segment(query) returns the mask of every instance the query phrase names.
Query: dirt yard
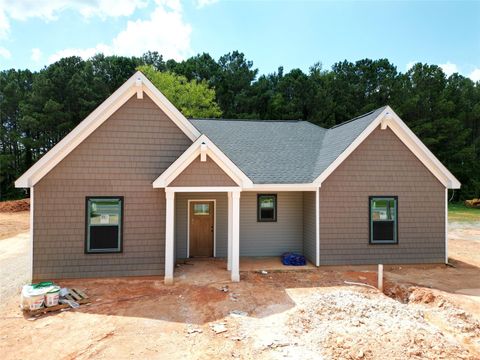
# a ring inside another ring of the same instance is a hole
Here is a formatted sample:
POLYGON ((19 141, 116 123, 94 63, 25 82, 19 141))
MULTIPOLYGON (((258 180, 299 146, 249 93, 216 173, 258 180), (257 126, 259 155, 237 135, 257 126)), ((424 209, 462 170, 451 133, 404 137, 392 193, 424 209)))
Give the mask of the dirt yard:
MULTIPOLYGON (((375 285, 376 275, 373 267, 328 267, 300 272, 241 272, 241 283, 231 284, 222 261, 198 261, 176 268, 176 284, 165 287, 161 277, 120 278, 58 281, 61 285, 83 289, 92 299, 92 303, 78 309, 35 318, 24 316, 18 308, 16 296, 4 300, 0 312, 0 343, 10 351, 2 353, 2 359, 50 358, 69 359, 108 359, 112 358, 177 359, 386 359, 480 359, 480 226, 469 228, 467 239, 455 238, 471 225, 460 223, 459 227, 449 226, 452 236, 449 245, 451 266, 404 266, 386 267, 385 295, 370 287, 349 285, 345 281, 375 285)), ((10 240, 1 240, 0 245, 0 264, 2 268, 6 257, 3 246, 10 240)), ((15 255, 20 259, 26 255, 15 255)))

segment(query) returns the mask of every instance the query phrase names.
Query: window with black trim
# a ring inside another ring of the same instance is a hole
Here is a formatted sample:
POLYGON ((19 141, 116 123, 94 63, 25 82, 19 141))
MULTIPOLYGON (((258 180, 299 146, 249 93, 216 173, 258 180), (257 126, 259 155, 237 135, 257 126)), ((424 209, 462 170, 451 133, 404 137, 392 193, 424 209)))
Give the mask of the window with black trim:
POLYGON ((277 221, 277 194, 258 194, 257 201, 257 222, 273 222, 277 221))
POLYGON ((85 253, 103 253, 122 252, 122 239, 123 217, 123 197, 86 197, 86 236, 85 253))
POLYGON ((398 196, 371 196, 369 199, 370 223, 370 244, 398 244, 398 196))

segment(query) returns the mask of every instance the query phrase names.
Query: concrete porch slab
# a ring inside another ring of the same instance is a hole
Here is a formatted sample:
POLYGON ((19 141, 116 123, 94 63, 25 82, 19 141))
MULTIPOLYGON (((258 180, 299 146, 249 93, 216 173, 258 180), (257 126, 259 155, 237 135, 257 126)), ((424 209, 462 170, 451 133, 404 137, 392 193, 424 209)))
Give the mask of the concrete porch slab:
POLYGON ((263 270, 270 271, 288 271, 311 270, 316 269, 316 267, 311 263, 307 261, 307 264, 303 266, 289 266, 283 265, 279 256, 277 257, 240 257, 240 271, 259 271, 263 270))

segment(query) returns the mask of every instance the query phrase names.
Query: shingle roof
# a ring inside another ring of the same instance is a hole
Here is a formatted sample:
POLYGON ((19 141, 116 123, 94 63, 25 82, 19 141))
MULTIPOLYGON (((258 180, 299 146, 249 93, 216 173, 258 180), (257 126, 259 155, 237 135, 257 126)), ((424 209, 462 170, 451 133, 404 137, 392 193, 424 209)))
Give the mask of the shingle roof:
POLYGON ((191 123, 211 140, 256 184, 288 184, 311 183, 337 158, 384 109, 384 107, 371 112, 329 129, 325 129, 306 121, 274 120, 239 120, 217 119, 190 119, 191 123))

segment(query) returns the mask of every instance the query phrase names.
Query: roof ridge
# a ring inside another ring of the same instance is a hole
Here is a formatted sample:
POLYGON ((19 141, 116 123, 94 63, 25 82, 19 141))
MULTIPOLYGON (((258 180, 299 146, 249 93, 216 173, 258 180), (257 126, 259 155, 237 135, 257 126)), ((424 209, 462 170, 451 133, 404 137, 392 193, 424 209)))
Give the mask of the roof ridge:
POLYGON ((383 109, 387 106, 386 105, 379 108, 375 109, 351 119, 335 125, 330 128, 328 130, 340 127, 354 121, 359 119, 370 115, 381 109, 383 109))
POLYGON ((197 120, 204 121, 202 120, 223 121, 234 121, 255 122, 303 122, 306 120, 302 120, 298 119, 297 120, 291 119, 236 119, 216 118, 188 118, 188 120, 197 120))

